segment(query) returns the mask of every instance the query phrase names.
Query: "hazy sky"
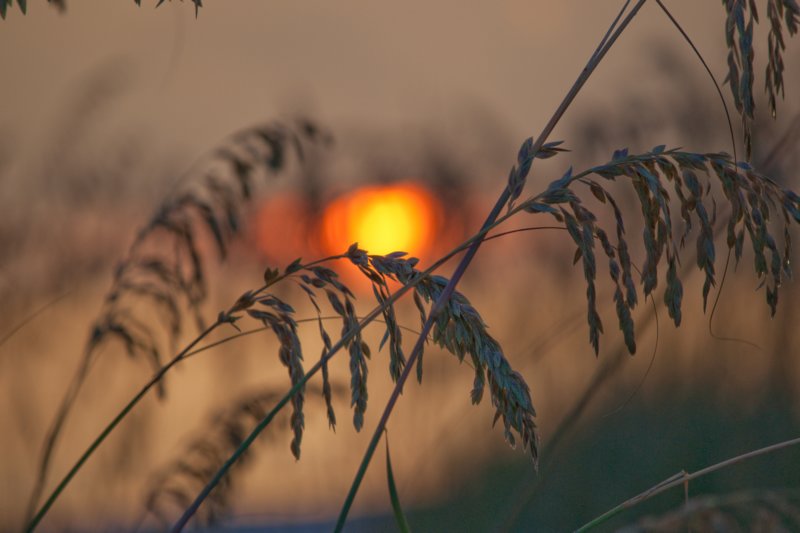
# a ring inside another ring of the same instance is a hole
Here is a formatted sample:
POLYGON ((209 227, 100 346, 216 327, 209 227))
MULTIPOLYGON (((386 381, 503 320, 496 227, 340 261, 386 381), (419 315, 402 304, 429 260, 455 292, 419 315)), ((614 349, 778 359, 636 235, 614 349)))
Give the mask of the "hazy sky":
MULTIPOLYGON (((374 124, 377 129, 448 119, 468 105, 483 106, 520 137, 537 132, 572 82, 623 2, 602 0, 465 2, 456 0, 391 2, 238 0, 234 2, 208 1, 196 20, 191 2, 171 2, 154 10, 155 0, 144 0, 140 9, 131 1, 70 1, 65 15, 43 2, 32 2, 24 18, 15 6, 0 25, 0 64, 2 68, 4 105, 0 108, 0 129, 13 132, 17 149, 31 149, 66 111, 92 75, 111 70, 123 83, 110 115, 121 123, 141 126, 160 143, 189 147, 196 153, 242 125, 300 110, 334 123, 374 124)), ((652 84, 654 70, 643 44, 672 43, 690 53, 654 2, 647 5, 594 78, 578 105, 588 105, 595 98, 611 98, 623 87, 652 84)), ((720 3, 683 0, 667 2, 720 75, 725 67, 720 3)), ((714 99, 712 88, 700 98, 714 99)))

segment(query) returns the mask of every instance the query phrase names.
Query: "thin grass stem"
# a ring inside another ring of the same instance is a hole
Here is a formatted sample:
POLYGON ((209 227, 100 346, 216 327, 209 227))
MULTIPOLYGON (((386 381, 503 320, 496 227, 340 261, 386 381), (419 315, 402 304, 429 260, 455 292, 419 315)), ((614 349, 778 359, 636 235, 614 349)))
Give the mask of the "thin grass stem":
POLYGON ((722 469, 759 456, 775 452, 785 448, 800 444, 800 437, 798 437, 748 452, 707 467, 692 473, 680 472, 666 479, 654 486, 615 507, 585 524, 576 530, 576 533, 584 532, 604 523, 621 512, 637 505, 661 493, 674 487, 679 486, 722 469))
POLYGON ((184 358, 187 353, 198 343, 224 322, 216 321, 200 334, 166 365, 159 370, 153 377, 128 403, 103 430, 84 452, 56 487, 25 528, 26 533, 34 531, 46 514, 73 478, 89 458, 118 425, 149 391, 153 387, 157 384, 170 369, 184 358))
MULTIPOLYGON (((204 330, 168 363, 160 368, 153 377, 140 390, 103 430, 89 446, 56 487, 45 502, 34 515, 32 511, 28 514, 33 515, 25 529, 26 532, 33 532, 49 510, 72 479, 96 450, 118 425, 150 390, 161 381, 170 369, 192 354, 191 349, 226 321, 218 319, 215 323, 204 330)), ((84 358, 85 362, 69 390, 75 392, 87 374, 91 359, 84 358)), ((285 273, 266 283, 254 292, 253 296, 260 294, 269 287, 291 275, 293 273, 285 273)), ((342 258, 341 254, 317 260, 304 265, 300 268, 312 267, 321 263, 342 258)), ((56 418, 63 423, 65 416, 62 414, 56 418)), ((44 480, 41 476, 37 482, 43 486, 44 480)), ((33 494, 40 493, 43 488, 39 487, 33 494)), ((62 403, 62 408, 68 403, 62 403)), ((36 501, 32 500, 34 507, 36 501)), ((222 314, 228 315, 230 312, 222 314)), ((60 428, 61 423, 56 428, 60 428)))
MULTIPOLYGON (((228 336, 193 350, 185 355, 183 359, 187 359, 198 354, 237 339, 266 331, 271 330, 267 325, 253 329, 239 332, 228 336)), ((333 320, 341 320, 340 315, 330 315, 311 318, 297 319, 295 322, 299 324, 313 322, 320 320, 326 321, 333 320)), ((399 328, 410 333, 419 335, 419 330, 398 324, 399 328)), ((376 318, 375 322, 382 323, 386 322, 382 320, 376 318)), ((364 317, 356 317, 361 321, 364 317)))
MULTIPOLYGON (((342 530, 355 497, 396 402, 409 375, 424 345, 424 338, 430 331, 437 315, 444 307, 478 250, 485 238, 481 237, 473 242, 431 310, 422 329, 422 336, 418 338, 401 376, 398 380, 376 428, 340 513, 335 530, 338 532, 342 530)), ((593 53, 585 67, 539 136, 534 142, 530 152, 536 154, 541 148, 597 66, 635 16, 646 0, 639 0, 629 13, 616 29, 603 45, 593 53)), ((484 233, 492 226, 509 200, 511 192, 507 185, 481 228, 484 233)), ((611 27, 618 25, 616 18, 611 27)))
POLYGON ((269 424, 275 416, 308 381, 337 353, 355 336, 356 332, 363 330, 367 325, 380 316, 386 307, 392 305, 410 290, 414 288, 419 281, 439 268, 449 260, 469 247, 478 239, 483 239, 489 231, 509 218, 517 211, 515 210, 501 217, 491 226, 482 230, 462 243, 438 260, 425 270, 414 280, 403 286, 389 296, 382 305, 376 307, 365 316, 354 329, 349 331, 344 335, 304 375, 281 399, 271 411, 260 421, 204 487, 193 502, 175 524, 171 531, 176 533, 182 530, 203 502, 224 477, 234 464, 269 424))

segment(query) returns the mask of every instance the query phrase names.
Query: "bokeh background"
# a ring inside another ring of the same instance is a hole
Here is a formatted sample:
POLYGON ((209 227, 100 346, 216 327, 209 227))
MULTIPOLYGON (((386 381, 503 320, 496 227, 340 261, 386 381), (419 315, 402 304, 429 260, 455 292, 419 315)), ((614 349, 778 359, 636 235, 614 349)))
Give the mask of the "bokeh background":
MULTIPOLYGON (((241 237, 227 263, 209 259, 210 295, 203 308, 210 319, 245 289, 259 285, 263 269, 326 252, 321 223, 326 204, 361 187, 415 181, 437 198, 435 238, 416 252, 426 263, 477 229, 502 186, 522 140, 538 133, 574 80, 619 8, 619 2, 539 1, 374 3, 365 1, 211 2, 196 15, 191 3, 72 1, 64 9, 33 1, 24 17, 14 6, 0 25, 2 99, 0 122, 0 336, 19 329, 0 346, 0 529, 19 530, 46 430, 71 379, 117 264, 140 229, 175 188, 202 175, 206 155, 234 130, 265 121, 304 116, 330 131, 336 142, 305 165, 266 185, 250 207, 241 237)), ((414 529, 560 531, 577 526, 678 471, 689 471, 798 434, 799 286, 784 285, 776 318, 771 319, 747 253, 737 271, 729 271, 713 322, 702 312, 701 277, 693 271, 685 276, 684 324, 675 331, 661 303, 638 307, 639 352, 628 357, 614 328, 613 301, 601 271, 599 300, 607 330, 597 359, 587 342, 583 273, 572 265, 573 250, 560 231, 522 233, 486 243, 461 286, 530 386, 546 451, 538 475, 525 455, 506 446, 487 400, 477 408, 469 403, 472 372, 448 354, 428 348, 424 384, 409 384, 389 425, 394 470, 401 498, 414 529)), ((165 400, 149 397, 84 468, 44 522, 44 530, 154 530, 159 524, 143 510, 149 486, 193 438, 210 432, 214 415, 248 394, 285 391, 288 381, 270 337, 253 336, 196 356, 169 375, 165 400)), ((607 161, 615 148, 644 151, 660 143, 696 151, 732 150, 724 113, 713 86, 689 48, 656 5, 647 5, 602 64, 554 133, 572 151, 537 165, 528 181, 531 192, 560 176, 569 165, 580 168, 607 161)), ((370 400, 364 432, 352 430, 346 394, 337 394, 338 431, 328 431, 321 399, 310 398, 302 460, 292 459, 285 420, 254 447, 249 462, 237 471, 221 529, 240 531, 262 528, 330 529, 391 388, 385 353, 375 351, 370 368, 370 400)), ((151 367, 110 343, 99 357, 67 423, 48 478, 50 488, 104 425, 150 376, 151 367)), ((754 160, 780 182, 797 190, 800 49, 796 40, 787 39, 787 97, 773 121, 760 99, 754 160)), ((800 452, 790 449, 744 463, 690 484, 690 495, 800 488, 800 452)), ((725 75, 724 11, 719 3, 682 0, 667 3, 721 81, 725 75)), ((355 504, 353 530, 393 530, 383 455, 378 453, 355 504)), ((609 522, 612 529, 681 505, 684 493, 676 489, 609 522)), ((320 350, 314 323, 301 329, 310 359, 320 350)), ((411 304, 399 307, 400 324, 417 329, 417 312, 411 304)), ((333 381, 346 390, 349 380, 345 360, 332 365, 333 381)), ((762 74, 767 34, 756 32, 757 74, 762 74)), ((301 317, 314 312, 287 289, 301 317)), ((362 291, 358 311, 370 310, 370 293, 362 291)), ((687 246, 683 264, 693 265, 693 246, 687 246)), ((532 218, 509 225, 519 227, 543 222, 532 218)), ((376 348, 381 331, 369 337, 376 348)))

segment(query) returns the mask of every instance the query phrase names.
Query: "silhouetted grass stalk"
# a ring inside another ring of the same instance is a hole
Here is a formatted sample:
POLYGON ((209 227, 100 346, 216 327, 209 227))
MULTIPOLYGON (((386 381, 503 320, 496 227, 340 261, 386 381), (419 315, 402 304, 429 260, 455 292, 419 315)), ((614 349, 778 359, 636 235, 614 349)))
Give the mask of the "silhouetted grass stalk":
MULTIPOLYGON (((282 398, 276 405, 259 423, 217 472, 211 480, 201 491, 196 498, 172 528, 172 532, 178 532, 182 530, 214 488, 224 477, 233 465, 250 446, 258 436, 270 423, 275 416, 308 381, 313 376, 360 331, 382 314, 383 309, 393 304, 414 287, 427 275, 431 274, 457 254, 470 249, 473 244, 484 238, 489 231, 515 214, 519 210, 513 210, 476 234, 438 260, 425 270, 415 279, 399 288, 383 304, 372 309, 359 323, 357 328, 346 333, 327 351, 282 398)), ((422 329, 418 337, 424 341, 430 331, 430 327, 422 329)), ((410 369, 413 365, 409 359, 404 369, 410 369)))
POLYGON ((614 516, 647 500, 667 490, 684 484, 719 470, 762 455, 773 453, 782 449, 800 444, 800 437, 798 437, 745 453, 715 464, 692 473, 680 472, 666 479, 634 497, 624 502, 580 527, 576 531, 576 533, 587 531, 606 522, 614 516))
MULTIPOLYGON (((200 181, 178 190, 178 183, 184 184, 190 173, 182 175, 158 211, 140 231, 128 251, 128 257, 116 269, 111 289, 107 294, 102 311, 87 340, 80 363, 58 407, 44 440, 37 470, 23 522, 28 524, 38 508, 51 465, 51 459, 72 407, 96 359, 99 345, 107 338, 121 340, 131 357, 143 355, 150 359, 156 373, 162 367, 161 354, 163 350, 173 353, 177 352, 176 342, 185 321, 179 302, 185 302, 185 310, 194 316, 198 332, 207 327, 199 309, 207 291, 203 265, 207 256, 196 247, 195 233, 204 227, 215 243, 220 259, 226 258, 229 241, 238 233, 241 207, 250 200, 258 177, 274 176, 288 165, 290 153, 295 153, 301 162, 304 156, 303 144, 329 144, 330 138, 309 121, 298 119, 289 127, 279 122, 248 127, 234 134, 212 154, 206 156, 209 166, 222 165, 228 169, 223 175, 206 174, 200 181), (147 298, 169 315, 170 324, 165 328, 171 342, 168 348, 155 341, 156 328, 132 316, 128 303, 135 298, 147 298), (140 249, 148 243, 162 242, 165 238, 172 241, 166 252, 143 255, 140 249)), ((164 385, 158 381, 160 393, 164 385)))
MULTIPOLYGON (((561 444, 575 427, 591 402, 602 389, 603 385, 616 375, 628 358, 623 341, 616 348, 612 357, 606 359, 597 371, 573 405, 562 418, 545 445, 542 455, 546 457, 541 473, 533 483, 524 482, 525 486, 520 486, 511 493, 517 495, 507 513, 503 513, 503 522, 497 531, 510 531, 515 522, 525 509, 538 493, 555 460, 561 444)), ((655 327, 655 343, 653 356, 655 356, 658 345, 659 331, 658 314, 655 302, 651 295, 652 312, 645 315, 643 320, 638 327, 640 334, 649 328, 652 323, 655 327)), ((693 265, 688 262, 682 265, 682 278, 687 275, 693 270, 693 265)), ((715 229, 714 238, 720 237, 725 227, 720 225, 715 229)), ((640 273, 641 269, 635 268, 640 273)))
MULTIPOLYGON (((639 300, 631 269, 638 270, 644 298, 652 300, 659 279, 658 264, 668 262, 664 302, 676 327, 680 325, 683 290, 679 250, 692 229, 692 220, 698 221, 697 266, 706 275, 703 290, 704 310, 710 289, 716 285, 716 201, 711 193, 710 175, 715 175, 731 207, 727 228, 728 262, 734 249, 737 264, 747 236, 752 246, 757 276, 765 287, 767 304, 775 315, 782 278, 790 276, 790 222, 800 222, 800 197, 741 161, 724 153, 692 153, 658 146, 645 153, 630 156, 627 149, 616 150, 610 162, 573 175, 572 168, 541 192, 516 205, 535 159, 551 157, 565 150, 547 139, 591 76, 647 0, 626 1, 577 78, 537 138, 528 138, 522 145, 506 185, 478 232, 423 271, 417 270, 417 260, 399 252, 382 256, 370 255, 355 244, 346 253, 301 265, 299 258, 283 271, 267 269, 263 287, 246 292, 195 338, 163 367, 159 349, 129 332, 112 304, 103 323, 96 326, 88 349, 47 438, 42 463, 31 500, 32 512, 42 489, 54 444, 75 394, 86 376, 98 343, 106 334, 122 338, 130 354, 140 350, 151 356, 156 373, 91 444, 28 524, 28 532, 35 528, 85 462, 152 387, 160 384, 167 371, 190 355, 252 332, 241 333, 195 350, 197 344, 218 327, 248 316, 271 328, 280 342, 279 358, 289 371, 292 387, 266 415, 273 396, 263 400, 260 410, 245 421, 260 420, 240 444, 245 426, 231 439, 239 444, 229 457, 229 446, 200 480, 205 485, 172 528, 180 532, 230 469, 286 404, 292 402, 293 454, 298 459, 304 426, 303 408, 305 385, 321 369, 330 426, 336 426, 326 363, 343 348, 350 349, 351 393, 356 431, 362 428, 367 402, 367 361, 370 349, 361 339, 361 331, 383 315, 390 354, 390 375, 396 382, 368 445, 337 520, 336 531, 342 529, 381 437, 413 367, 422 379, 422 351, 428 335, 463 361, 465 354, 471 355, 476 375, 471 401, 480 403, 488 379, 496 421, 502 416, 506 440, 513 446, 515 429, 537 464, 539 454, 535 412, 526 382, 510 365, 479 314, 456 288, 489 232, 519 212, 553 215, 577 246, 574 262, 582 261, 588 309, 589 341, 598 355, 603 325, 597 310, 597 259, 607 258, 619 326, 629 353, 637 352, 632 312, 639 300), (261 295, 268 287, 304 269, 310 272, 294 278, 315 306, 325 349, 317 362, 305 372, 293 307, 272 294, 261 295), (637 269, 629 254, 621 210, 611 194, 592 174, 613 182, 618 176, 628 179, 644 216, 644 263, 637 269), (335 259, 349 259, 370 279, 378 305, 360 319, 354 312, 352 292, 337 280, 335 271, 314 265, 335 259), (393 304, 412 290, 423 324, 407 361, 404 356, 393 304), (614 209, 618 245, 614 246, 596 216, 570 188, 574 183, 588 187, 598 201, 614 209), (339 340, 333 345, 323 325, 317 298, 323 290, 344 324, 339 340), (679 240, 674 236, 670 186, 681 203, 680 217, 685 229, 679 240), (784 248, 779 250, 769 224, 770 214, 783 214, 784 248), (430 275, 452 257, 465 251, 450 279, 430 275), (401 282, 400 288, 392 293, 386 280, 401 282), (267 309, 250 309, 258 303, 267 309)), ((139 262, 136 256, 118 270, 108 302, 114 303, 121 293, 147 296, 168 307, 175 321, 180 320, 173 293, 185 294, 199 324, 204 323, 198 306, 205 296, 203 262, 197 251, 189 214, 202 218, 224 257, 228 239, 238 228, 238 203, 250 198, 251 171, 257 162, 268 172, 283 168, 285 145, 294 142, 302 160, 300 137, 280 127, 255 129, 239 140, 238 149, 251 148, 250 141, 260 142, 251 160, 243 159, 233 148, 220 150, 217 155, 228 164, 236 180, 224 185, 211 176, 203 184, 207 197, 189 192, 168 203, 142 232, 131 250, 160 228, 176 239, 176 266, 172 271, 159 262, 139 262), (158 276, 163 287, 130 283, 125 266, 158 276), (183 280, 180 243, 193 268, 191 279, 183 280)), ((754 105, 752 101, 752 32, 755 4, 726 0, 729 83, 744 124, 747 159, 754 105), (749 8, 750 23, 743 22, 749 8)), ((791 34, 796 33, 800 7, 769 0, 771 28, 767 88, 774 115, 776 91, 783 90, 781 49, 774 49, 773 40, 781 38, 780 10, 786 8, 786 26, 791 34)), ((679 473, 587 524, 590 528, 628 507, 676 485, 744 459, 794 444, 789 441, 728 460, 693 474, 679 473)), ((622 348, 597 376, 576 408, 579 415, 595 392, 622 362, 622 348)), ((659 5, 712 74, 697 49, 661 1, 659 5)), ((317 127, 304 122, 303 133, 310 139, 319 138, 317 127)))
MULTIPOLYGON (((499 216, 512 194, 507 186, 501 194, 478 234, 472 238, 467 252, 430 312, 419 337, 390 398, 373 436, 344 505, 337 524, 337 531, 343 527, 347 514, 396 401, 409 374, 414 365, 435 318, 453 293, 456 285, 465 272, 485 236, 498 222, 506 219, 519 211, 520 207, 512 210, 504 217, 499 216)), ((271 421, 275 415, 335 353, 339 351, 355 332, 351 332, 336 343, 328 353, 316 363, 276 406, 253 430, 215 475, 173 527, 172 532, 181 531, 208 495, 237 460, 271 421)), ((616 25, 630 2, 627 2, 574 84, 531 148, 531 153, 538 153, 561 118, 601 60, 646 1, 640 0, 617 28, 616 25)), ((380 314, 382 307, 377 307, 358 324, 360 330, 380 314)), ((413 287, 409 283, 392 294, 386 305, 391 304, 413 287)), ((447 258, 460 251, 460 247, 446 257, 447 258)), ((433 267, 424 273, 432 272, 433 267)))
MULTIPOLYGON (((195 339, 166 365, 159 370, 154 376, 103 430, 72 467, 26 526, 28 532, 35 530, 40 522, 78 471, 108 436, 150 390, 161 381, 168 371, 179 362, 206 347, 191 351, 199 342, 219 326, 230 321, 218 320, 195 339)), ((311 377, 320 369, 322 365, 355 335, 355 331, 344 337, 333 347, 328 357, 322 359, 308 371, 305 378, 287 393, 272 412, 267 415, 268 420, 256 433, 260 433, 278 412, 306 382, 311 377)), ((487 232, 519 212, 522 208, 517 208, 497 220, 495 224, 470 238, 437 261, 421 274, 426 275, 432 273, 453 257, 466 249, 477 239, 483 238, 487 232)), ((417 284, 413 282, 398 289, 384 305, 377 307, 360 322, 359 331, 379 316, 384 308, 392 304, 417 284)), ((289 272, 277 277, 250 294, 251 297, 255 297, 271 286, 290 276, 294 272, 289 272)), ((339 254, 301 265, 300 268, 309 267, 345 257, 339 254)), ((231 316, 230 310, 220 316, 231 316)), ((242 454, 252 440, 241 450, 242 454)), ((213 344, 217 346, 228 339, 213 344)), ((222 467, 227 471, 227 466, 222 467)), ((237 459, 241 453, 236 455, 237 459)))
MULTIPOLYGON (((62 479, 26 526, 25 531, 33 532, 52 506, 73 478, 91 456, 118 425, 133 409, 146 394, 163 379, 169 370, 189 356, 197 352, 192 350, 197 344, 223 324, 233 323, 225 317, 231 317, 235 304, 227 312, 221 313, 217 320, 196 337, 168 363, 157 372, 123 408, 101 432, 62 479)), ((255 291, 252 295, 254 297, 276 283, 280 282, 292 273, 286 273, 275 278, 255 291)), ((303 267, 312 266, 339 258, 342 256, 333 256, 314 261, 303 267)), ((85 371, 88 370, 88 359, 86 369, 79 375, 85 375, 85 371)))
MULTIPOLYGON (((422 350, 425 340, 433 325, 436 317, 442 310, 474 257, 483 240, 475 240, 458 266, 443 292, 431 310, 401 376, 398 380, 376 428, 340 513, 335 530, 338 532, 342 530, 355 497, 396 402, 411 371, 422 350)), ((624 4, 623 9, 613 22, 600 44, 555 112, 538 137, 529 151, 534 154, 538 153, 572 102, 605 55, 635 16, 646 0, 639 0, 630 12, 615 30, 621 15, 627 9, 628 1, 624 4)), ((511 195, 510 186, 506 186, 483 225, 481 230, 489 230, 508 202, 511 195)))
POLYGON ((216 321, 193 340, 149 381, 110 422, 90 445, 55 488, 36 513, 24 530, 29 533, 35 530, 38 525, 73 478, 90 457, 119 424, 151 389, 162 380, 164 376, 171 368, 184 359, 191 349, 224 322, 216 321))

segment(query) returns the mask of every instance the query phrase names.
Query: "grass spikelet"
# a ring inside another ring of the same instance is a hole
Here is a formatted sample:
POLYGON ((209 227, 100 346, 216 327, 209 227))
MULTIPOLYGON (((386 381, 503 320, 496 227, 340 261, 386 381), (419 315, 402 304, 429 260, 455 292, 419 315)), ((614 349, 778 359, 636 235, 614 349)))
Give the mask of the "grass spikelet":
MULTIPOLYGON (((742 0, 723 0, 726 16, 725 35, 728 48, 728 75, 726 80, 731 90, 735 105, 741 116, 743 125, 746 160, 750 160, 752 149, 752 123, 755 118, 755 105, 753 92, 755 55, 753 41, 754 25, 759 22, 755 2, 742 0)), ((770 114, 774 119, 777 115, 777 93, 783 97, 784 91, 783 73, 784 69, 783 54, 785 47, 783 35, 784 28, 792 36, 797 33, 800 20, 800 5, 794 0, 767 0, 767 15, 770 25, 767 41, 768 48, 765 78, 765 91, 768 96, 770 114)))
MULTIPOLYGON (((279 358, 282 364, 288 368, 292 386, 296 385, 304 375, 301 344, 297 334, 297 324, 292 316, 295 312, 292 307, 273 295, 266 295, 257 299, 257 303, 269 310, 248 308, 247 313, 253 318, 260 321, 272 330, 279 342, 279 358)), ((294 433, 294 437, 291 444, 291 450, 296 459, 300 459, 300 448, 305 425, 303 409, 305 398, 305 388, 303 385, 292 398, 292 406, 291 425, 294 433)))
MULTIPOLYGON (((477 405, 487 392, 508 445, 521 444, 538 468, 539 438, 530 390, 522 375, 514 370, 480 313, 456 287, 489 232, 519 213, 553 216, 575 246, 574 264, 580 261, 586 288, 588 339, 597 357, 604 328, 600 317, 598 256, 608 268, 617 322, 628 352, 637 351, 633 313, 641 294, 655 303, 658 289, 676 327, 682 325, 684 288, 682 278, 693 263, 680 261, 688 238, 703 280, 703 308, 717 282, 715 230, 718 212, 727 213, 726 244, 738 265, 748 239, 753 255, 755 275, 771 313, 776 313, 783 276, 790 277, 791 224, 800 222, 800 197, 725 152, 698 153, 660 145, 638 155, 625 148, 613 151, 610 161, 578 172, 571 166, 536 195, 523 196, 534 161, 566 153, 561 141, 546 141, 596 67, 646 1, 627 1, 539 137, 523 140, 503 190, 479 231, 425 271, 403 251, 375 256, 353 244, 345 253, 306 263, 297 258, 282 271, 267 267, 260 287, 246 291, 208 327, 202 308, 209 290, 209 248, 220 261, 227 256, 231 242, 241 232, 243 208, 263 181, 285 171, 294 159, 302 161, 309 145, 327 144, 330 138, 311 122, 266 125, 245 130, 215 152, 201 177, 176 189, 139 234, 117 270, 102 311, 90 334, 84 358, 48 436, 30 510, 36 507, 57 437, 101 344, 116 339, 131 357, 146 358, 156 374, 93 442, 29 524, 32 531, 76 472, 152 386, 164 388, 163 376, 215 328, 255 320, 277 337, 279 362, 288 370, 290 386, 286 393, 262 392, 247 396, 213 419, 180 457, 156 477, 146 502, 150 512, 166 524, 175 505, 186 509, 173 528, 179 532, 207 498, 200 521, 210 523, 227 510, 231 485, 229 470, 286 405, 290 403, 291 453, 299 461, 305 426, 306 383, 320 370, 328 425, 335 430, 334 393, 328 361, 341 350, 349 355, 349 392, 355 430, 361 431, 368 403, 368 372, 372 349, 363 341, 363 329, 380 316, 385 326, 378 352, 388 345, 388 372, 395 384, 335 526, 341 530, 377 444, 415 363, 418 382, 423 376, 422 357, 429 332, 434 343, 474 367, 471 401, 477 405), (269 288, 288 279, 296 284, 313 305, 323 349, 318 362, 305 361, 294 306, 269 288), (357 316, 354 294, 326 262, 347 258, 370 283, 376 306, 363 319, 357 316), (421 334, 406 357, 395 302, 411 291, 422 325, 421 334), (641 248, 630 240, 623 213, 613 194, 616 187, 629 187, 641 217, 641 248), (189 315, 201 333, 164 365, 163 352, 174 353, 189 315), (322 319, 322 308, 331 308, 342 325, 338 339, 329 334, 322 319), (450 279, 433 273, 447 260, 466 250, 450 279), (134 304, 144 300, 155 313, 137 314, 134 304)), ((754 115, 754 29, 759 20, 755 0, 724 0, 729 73, 727 81, 744 125, 745 160, 750 160, 754 115)), ((778 92, 783 95, 783 32, 796 33, 800 11, 795 0, 767 0, 768 36, 767 92, 774 117, 778 92)), ((690 475, 673 476, 637 498, 642 499, 725 466, 728 461, 690 475)), ((720 505, 702 508, 695 514, 724 522, 720 505)), ((391 499, 400 507, 386 446, 391 499)), ((627 501, 587 525, 592 528, 629 505, 627 501)), ((733 461, 797 443, 788 441, 740 456, 733 461)), ((702 527, 707 522, 680 521, 680 527, 702 527)), ((658 2, 691 45, 695 47, 662 3, 658 2)), ((11 0, 0 0, 0 15, 4 16, 11 0)), ((616 357, 606 368, 621 364, 616 357)))
POLYGON ((717 208, 712 193, 711 178, 716 178, 730 206, 730 217, 727 224, 727 243, 737 262, 741 257, 745 234, 749 237, 754 256, 755 274, 765 288, 765 297, 771 313, 775 314, 782 277, 790 275, 786 264, 791 253, 790 223, 800 223, 800 204, 797 194, 781 187, 773 180, 756 172, 748 163, 734 161, 725 153, 696 153, 656 146, 652 151, 631 155, 627 149, 616 150, 609 162, 575 174, 571 168, 542 192, 520 203, 518 209, 532 214, 547 213, 562 223, 577 247, 575 261, 582 260, 587 287, 589 341, 597 354, 602 326, 596 308, 596 264, 593 248, 593 240, 598 238, 609 261, 609 269, 614 286, 614 302, 620 326, 631 354, 635 348, 630 312, 637 303, 637 290, 631 274, 632 263, 625 235, 623 216, 607 185, 590 178, 594 174, 609 182, 626 179, 636 192, 644 219, 643 238, 645 257, 639 282, 645 297, 657 288, 659 278, 658 266, 666 255, 667 268, 664 301, 676 326, 680 325, 683 290, 677 267, 685 240, 693 230, 693 220, 697 221, 696 262, 705 277, 702 292, 705 310, 710 289, 716 285, 714 226, 717 208), (611 206, 616 224, 618 264, 605 230, 599 226, 596 215, 584 205, 572 189, 575 184, 585 185, 602 205, 611 206), (684 226, 680 239, 676 240, 671 213, 671 200, 667 186, 675 192, 684 226), (772 226, 775 219, 782 221, 783 244, 779 246, 772 226), (707 207, 707 201, 711 203, 711 213, 707 207))
MULTIPOLYGON (((442 311, 436 317, 432 337, 433 342, 452 353, 461 361, 469 354, 474 368, 475 376, 471 399, 476 404, 481 401, 485 387, 488 381, 491 400, 496 411, 494 420, 502 419, 505 438, 512 447, 516 444, 515 431, 522 441, 522 447, 528 450, 536 465, 538 458, 538 446, 539 438, 534 420, 535 416, 529 389, 521 375, 512 369, 498 342, 487 333, 485 323, 478 312, 464 295, 455 291, 442 311)), ((383 256, 368 255, 356 247, 351 247, 347 255, 371 279, 390 278, 405 285, 414 283, 414 289, 419 298, 418 307, 422 305, 421 301, 432 302, 437 300, 447 284, 448 279, 435 275, 424 275, 416 269, 418 259, 406 258, 404 253, 396 253, 383 256)), ((425 316, 424 310, 421 310, 421 317, 425 316)))
MULTIPOLYGON (((50 458, 66 419, 87 375, 98 348, 107 339, 118 338, 131 356, 146 354, 156 369, 160 367, 164 352, 172 349, 185 327, 181 312, 175 315, 175 310, 187 310, 199 331, 206 329, 201 307, 207 294, 207 281, 204 264, 211 260, 204 255, 198 244, 198 235, 205 230, 215 243, 220 257, 224 257, 228 243, 238 235, 240 210, 249 198, 253 183, 258 176, 262 181, 287 167, 285 152, 308 143, 329 144, 330 138, 306 120, 300 120, 295 126, 299 134, 291 127, 278 123, 247 129, 233 136, 227 146, 215 152, 207 163, 208 171, 200 181, 184 183, 184 187, 163 203, 154 216, 138 233, 125 258, 117 268, 99 317, 91 330, 81 363, 46 437, 35 483, 29 502, 27 517, 33 516, 49 471, 50 458), (157 320, 135 307, 143 299, 156 304, 156 318, 165 308, 170 316, 167 320, 157 320), (167 346, 160 340, 166 332, 167 346)), ((163 396, 163 382, 157 385, 163 396)))
MULTIPOLYGON (((229 406, 212 414, 173 461, 156 471, 152 476, 145 497, 145 508, 165 529, 174 521, 175 517, 191 500, 192 495, 207 482, 232 451, 246 435, 251 425, 263 416, 279 397, 279 391, 267 390, 243 395, 229 406)), ((199 523, 210 525, 220 520, 231 505, 230 497, 236 485, 234 476, 228 476, 224 484, 219 487, 197 518, 199 523)), ((253 457, 252 453, 243 455, 241 465, 246 465, 253 457)), ((268 441, 274 441, 281 433, 274 431, 269 434, 268 441)))

